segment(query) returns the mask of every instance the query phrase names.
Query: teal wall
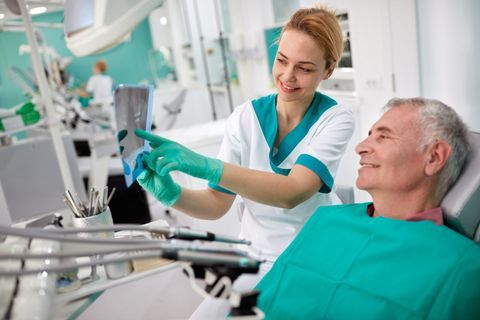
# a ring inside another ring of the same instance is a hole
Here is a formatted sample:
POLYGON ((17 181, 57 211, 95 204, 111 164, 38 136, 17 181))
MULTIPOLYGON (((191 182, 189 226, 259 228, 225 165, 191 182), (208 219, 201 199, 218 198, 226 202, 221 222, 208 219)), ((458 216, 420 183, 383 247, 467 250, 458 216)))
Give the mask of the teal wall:
POLYGON ((271 28, 264 30, 265 39, 267 51, 267 53, 269 68, 270 74, 273 67, 273 66, 278 48, 278 41, 281 34, 282 28, 283 27, 273 27, 275 28, 271 28))
MULTIPOLYGON (((100 59, 105 59, 108 66, 107 73, 113 78, 114 84, 125 83, 136 83, 144 81, 154 84, 153 77, 148 60, 148 54, 152 49, 151 36, 147 18, 134 29, 129 40, 104 53, 78 58, 74 56, 66 46, 63 34, 63 29, 39 28, 45 37, 47 44, 55 49, 60 56, 72 57, 73 61, 67 69, 68 73, 74 77, 80 83, 86 83, 90 75, 93 64, 100 59)), ((26 100, 21 91, 7 76, 6 71, 9 66, 15 65, 25 70, 32 69, 29 55, 19 56, 18 49, 21 44, 27 44, 25 33, 21 32, 0 32, 0 108, 7 108, 12 107, 26 100)), ((34 17, 34 21, 51 22, 63 22, 63 11, 34 17)))

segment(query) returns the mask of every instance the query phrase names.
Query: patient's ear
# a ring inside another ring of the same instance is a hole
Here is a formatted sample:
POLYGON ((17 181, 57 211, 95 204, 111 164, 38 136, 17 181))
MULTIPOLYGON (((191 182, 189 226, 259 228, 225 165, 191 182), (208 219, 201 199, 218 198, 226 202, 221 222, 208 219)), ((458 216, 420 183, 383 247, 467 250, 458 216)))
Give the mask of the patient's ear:
POLYGON ((425 172, 427 176, 431 176, 437 173, 442 170, 445 165, 451 154, 451 146, 445 141, 441 140, 437 140, 428 148, 427 155, 427 160, 425 168, 425 172))

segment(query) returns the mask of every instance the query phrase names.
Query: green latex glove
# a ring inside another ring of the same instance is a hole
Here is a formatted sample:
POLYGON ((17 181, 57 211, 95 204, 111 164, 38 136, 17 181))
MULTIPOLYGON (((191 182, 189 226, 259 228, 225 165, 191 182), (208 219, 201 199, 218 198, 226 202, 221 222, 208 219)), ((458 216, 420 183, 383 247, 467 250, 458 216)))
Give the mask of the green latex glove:
POLYGON ((144 170, 137 178, 138 183, 147 191, 150 193, 163 204, 168 207, 172 206, 176 203, 179 198, 181 193, 181 189, 179 185, 175 183, 169 174, 163 175, 165 176, 160 176, 153 171, 146 167, 144 170))
POLYGON ((218 184, 223 172, 223 161, 207 157, 192 151, 178 143, 169 140, 144 131, 136 128, 135 133, 137 136, 150 142, 151 147, 154 149, 146 159, 147 165, 161 176, 167 175, 171 171, 177 170, 198 178, 205 179, 214 184, 218 184))

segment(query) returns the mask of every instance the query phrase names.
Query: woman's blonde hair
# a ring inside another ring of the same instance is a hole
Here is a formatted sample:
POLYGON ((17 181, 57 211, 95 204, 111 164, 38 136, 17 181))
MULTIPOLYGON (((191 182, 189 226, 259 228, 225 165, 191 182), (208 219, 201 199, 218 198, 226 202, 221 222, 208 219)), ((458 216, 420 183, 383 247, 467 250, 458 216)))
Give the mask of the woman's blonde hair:
POLYGON ((312 37, 315 41, 325 52, 326 67, 327 69, 333 66, 336 66, 340 60, 344 47, 342 32, 341 28, 337 20, 335 11, 325 6, 317 6, 313 8, 301 9, 295 12, 282 30, 282 34, 287 30, 298 30, 312 37))

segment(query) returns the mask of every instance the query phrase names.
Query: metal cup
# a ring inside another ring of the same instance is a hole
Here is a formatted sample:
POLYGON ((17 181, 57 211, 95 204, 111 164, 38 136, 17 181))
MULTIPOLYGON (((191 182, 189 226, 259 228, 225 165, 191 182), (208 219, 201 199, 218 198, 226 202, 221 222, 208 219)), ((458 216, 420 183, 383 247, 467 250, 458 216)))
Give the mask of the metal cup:
MULTIPOLYGON (((72 223, 74 227, 79 228, 86 228, 94 226, 113 226, 113 221, 111 212, 108 206, 107 209, 100 213, 92 216, 77 218, 76 217, 72 219, 72 223)), ((79 233, 78 235, 85 238, 92 237, 96 237, 113 238, 115 233, 111 232, 99 232, 97 233, 79 233)))

